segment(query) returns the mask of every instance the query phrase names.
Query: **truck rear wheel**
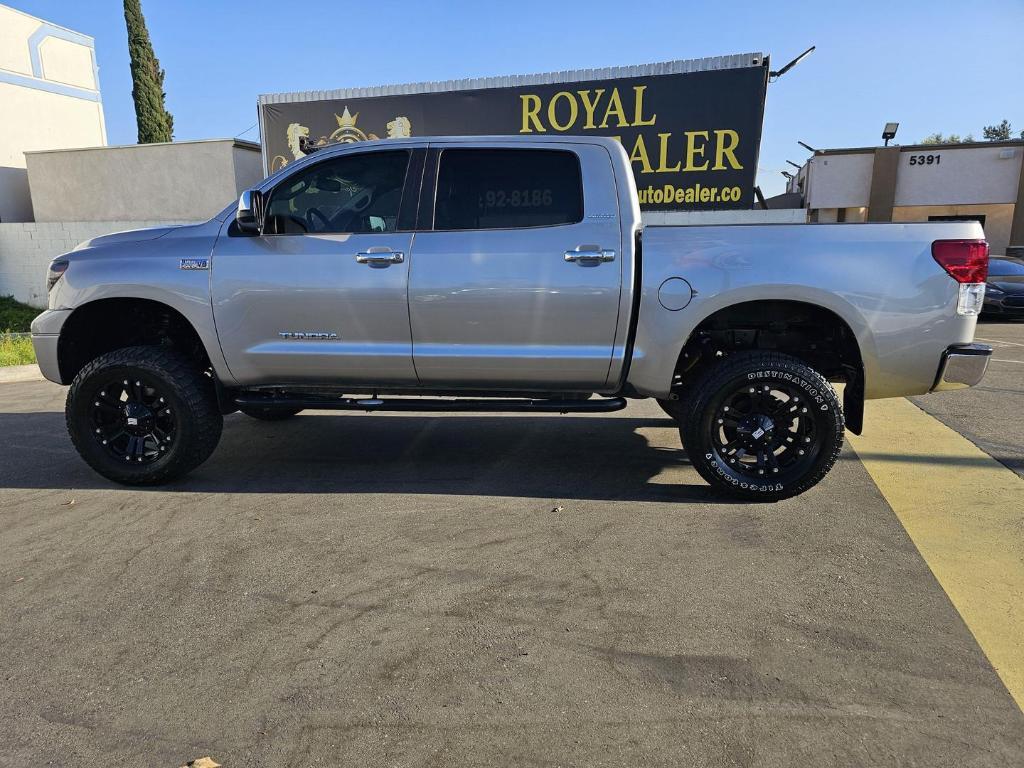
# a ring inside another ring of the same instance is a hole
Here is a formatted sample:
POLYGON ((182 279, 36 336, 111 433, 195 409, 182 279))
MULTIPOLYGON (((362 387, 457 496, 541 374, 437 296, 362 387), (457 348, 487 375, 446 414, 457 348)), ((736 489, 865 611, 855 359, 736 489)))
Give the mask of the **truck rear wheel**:
POLYGON ((797 495, 816 485, 834 465, 842 446, 844 423, 839 401, 833 388, 819 373, 795 358, 780 353, 751 351, 732 354, 705 372, 687 397, 686 413, 681 430, 683 442, 694 467, 710 485, 745 499, 776 501, 797 495))
POLYGON ((127 485, 156 485, 185 474, 204 462, 217 446, 224 421, 218 408, 213 382, 195 364, 172 350, 156 345, 120 349, 100 356, 83 367, 71 385, 66 402, 66 422, 72 441, 82 458, 98 473, 116 482, 127 485))

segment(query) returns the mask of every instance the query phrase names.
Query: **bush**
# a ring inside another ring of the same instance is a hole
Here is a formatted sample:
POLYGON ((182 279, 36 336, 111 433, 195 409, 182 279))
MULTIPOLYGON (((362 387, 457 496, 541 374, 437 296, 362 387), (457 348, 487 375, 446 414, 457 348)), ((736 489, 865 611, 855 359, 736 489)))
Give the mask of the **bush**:
POLYGON ((28 332, 32 321, 40 312, 40 310, 18 302, 10 296, 0 296, 0 332, 28 332))
POLYGON ((7 335, 0 335, 0 367, 33 364, 36 360, 30 337, 15 337, 7 335))

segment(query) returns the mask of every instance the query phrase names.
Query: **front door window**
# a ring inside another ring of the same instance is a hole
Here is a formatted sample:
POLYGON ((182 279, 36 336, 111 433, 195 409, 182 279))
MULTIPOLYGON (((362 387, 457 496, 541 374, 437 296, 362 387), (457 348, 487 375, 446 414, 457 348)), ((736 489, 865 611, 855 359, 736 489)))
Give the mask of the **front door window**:
POLYGON ((397 228, 403 188, 409 157, 409 151, 399 150, 342 156, 313 165, 284 180, 270 194, 264 228, 266 235, 353 233, 357 234, 394 232, 397 228))

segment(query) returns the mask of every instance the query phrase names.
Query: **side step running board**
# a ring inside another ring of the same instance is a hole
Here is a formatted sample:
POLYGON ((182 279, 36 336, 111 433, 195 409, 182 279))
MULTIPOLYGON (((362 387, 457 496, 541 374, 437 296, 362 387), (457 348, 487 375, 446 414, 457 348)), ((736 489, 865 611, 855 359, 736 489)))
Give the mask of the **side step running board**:
POLYGON ((271 407, 332 410, 376 411, 461 412, 542 412, 565 413, 582 412, 586 413, 619 411, 627 406, 625 398, 603 398, 586 400, 459 398, 390 398, 386 399, 366 398, 292 397, 262 397, 258 395, 244 394, 235 398, 235 404, 241 407, 271 407))

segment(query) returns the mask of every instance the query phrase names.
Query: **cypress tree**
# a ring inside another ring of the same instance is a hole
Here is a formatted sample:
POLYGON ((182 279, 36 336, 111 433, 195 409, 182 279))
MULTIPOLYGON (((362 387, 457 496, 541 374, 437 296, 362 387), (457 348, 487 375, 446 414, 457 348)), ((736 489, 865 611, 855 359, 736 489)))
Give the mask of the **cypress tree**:
POLYGON ((164 74, 154 53, 143 15, 140 0, 123 0, 133 83, 133 96, 137 120, 138 143, 170 142, 173 137, 173 118, 166 108, 163 88, 164 74))

